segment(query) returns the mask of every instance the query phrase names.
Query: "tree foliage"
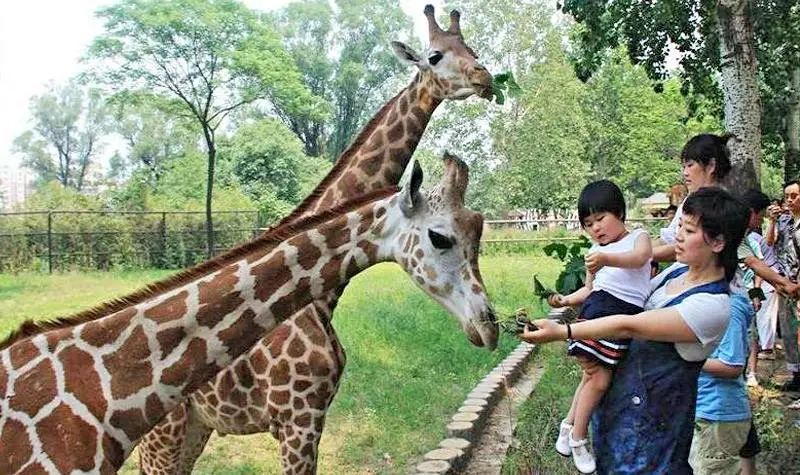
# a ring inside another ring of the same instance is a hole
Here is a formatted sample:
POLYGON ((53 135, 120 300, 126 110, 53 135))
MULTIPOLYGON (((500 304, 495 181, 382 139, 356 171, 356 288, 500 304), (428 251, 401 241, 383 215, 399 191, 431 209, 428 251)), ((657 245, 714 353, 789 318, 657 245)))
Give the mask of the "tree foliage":
POLYGON ((299 114, 292 105, 274 101, 276 115, 304 142, 306 154, 313 156, 324 154, 332 160, 342 152, 372 113, 394 93, 397 85, 407 79, 401 73, 405 69, 396 59, 390 46, 390 40, 410 38, 412 22, 403 12, 398 3, 390 0, 338 0, 334 10, 326 0, 311 0, 289 4, 275 16, 284 42, 309 89, 326 100, 325 105, 315 109, 314 114, 299 114))
POLYGON ((176 112, 194 120, 203 136, 207 148, 206 209, 208 254, 213 255, 212 201, 216 152, 216 134, 225 117, 239 107, 270 95, 281 99, 313 103, 313 95, 302 85, 300 75, 282 46, 279 38, 249 10, 235 0, 179 0, 168 2, 148 0, 130 0, 102 9, 97 13, 105 22, 105 33, 94 39, 89 55, 100 63, 99 77, 118 90, 137 91, 146 90, 171 100, 176 112))
POLYGON ((94 162, 102 148, 102 138, 106 130, 108 114, 102 98, 97 90, 85 90, 74 79, 61 86, 50 84, 48 92, 30 99, 30 110, 34 124, 32 128, 16 138, 13 146, 15 151, 24 155, 24 166, 31 169, 36 175, 39 183, 45 183, 55 180, 65 187, 83 190, 94 162))

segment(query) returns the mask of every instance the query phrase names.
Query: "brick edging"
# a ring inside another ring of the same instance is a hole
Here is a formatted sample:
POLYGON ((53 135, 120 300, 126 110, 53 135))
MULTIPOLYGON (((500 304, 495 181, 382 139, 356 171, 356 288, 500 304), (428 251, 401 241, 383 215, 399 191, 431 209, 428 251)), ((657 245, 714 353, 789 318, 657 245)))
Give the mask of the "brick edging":
MULTIPOLYGON (((423 456, 423 461, 417 464, 414 473, 421 475, 457 473, 465 467, 471 455, 472 449, 484 429, 487 417, 493 411, 506 388, 513 386, 526 366, 532 356, 539 348, 535 345, 521 342, 512 352, 481 380, 467 397, 447 426, 448 438, 441 441, 438 448, 430 451, 423 456)), ((568 307, 549 310, 547 318, 561 321, 574 319, 576 313, 574 309, 568 307)))
POLYGON ((428 452, 423 456, 424 460, 415 466, 415 474, 449 474, 456 473, 464 467, 471 456, 472 448, 482 433, 488 416, 494 409, 506 389, 515 383, 526 366, 531 357, 538 349, 536 345, 521 342, 513 351, 479 382, 467 396, 457 413, 453 415, 447 426, 448 438, 442 440, 437 448, 428 452))

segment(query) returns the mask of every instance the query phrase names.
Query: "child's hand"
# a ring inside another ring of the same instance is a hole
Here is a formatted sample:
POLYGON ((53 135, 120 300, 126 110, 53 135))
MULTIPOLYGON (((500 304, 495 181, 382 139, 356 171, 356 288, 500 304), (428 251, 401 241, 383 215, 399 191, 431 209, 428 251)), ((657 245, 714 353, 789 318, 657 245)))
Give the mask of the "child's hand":
POLYGON ((564 296, 560 294, 551 294, 547 299, 549 305, 553 308, 557 308, 564 307, 568 305, 564 296))
POLYGON ((607 264, 606 260, 607 258, 606 254, 600 252, 596 252, 587 255, 585 259, 586 268, 590 273, 595 274, 603 267, 607 264))
POLYGON ((761 299, 757 297, 755 297, 751 299, 751 303, 753 307, 755 312, 756 312, 760 311, 761 307, 761 299))

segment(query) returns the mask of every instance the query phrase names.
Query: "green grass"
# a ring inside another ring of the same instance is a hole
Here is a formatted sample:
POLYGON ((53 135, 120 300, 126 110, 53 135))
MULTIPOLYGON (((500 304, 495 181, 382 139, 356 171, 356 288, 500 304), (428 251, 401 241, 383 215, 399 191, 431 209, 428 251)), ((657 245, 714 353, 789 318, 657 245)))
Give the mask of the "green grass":
MULTIPOLYGON (((320 448, 320 473, 352 474, 359 473, 404 474, 421 454, 435 447, 444 436, 446 423, 475 384, 518 343, 505 335, 501 340, 498 351, 491 353, 471 346, 454 319, 416 288, 396 265, 381 264, 356 277, 348 287, 337 308, 334 325, 347 352, 348 362, 339 392, 330 410, 320 448)), ((123 294, 170 272, 143 272, 0 276, 0 338, 26 318, 45 318, 68 314, 123 294)), ((493 256, 481 258, 481 269, 498 315, 509 315, 518 307, 527 305, 534 316, 544 311, 531 293, 531 280, 534 273, 553 283, 559 265, 549 257, 533 256, 493 256)), ((268 434, 246 436, 213 437, 196 468, 197 474, 271 474, 280 472, 276 444, 268 434)), ((135 457, 131 457, 121 473, 135 473, 135 457)))
POLYGON ((576 473, 571 459, 558 455, 554 448, 554 444, 560 423, 568 412, 574 391, 580 379, 580 367, 565 356, 565 345, 561 344, 541 345, 537 357, 546 369, 530 398, 521 405, 516 432, 516 436, 520 442, 519 446, 510 450, 502 468, 502 474, 507 475, 527 474, 568 475, 576 473))

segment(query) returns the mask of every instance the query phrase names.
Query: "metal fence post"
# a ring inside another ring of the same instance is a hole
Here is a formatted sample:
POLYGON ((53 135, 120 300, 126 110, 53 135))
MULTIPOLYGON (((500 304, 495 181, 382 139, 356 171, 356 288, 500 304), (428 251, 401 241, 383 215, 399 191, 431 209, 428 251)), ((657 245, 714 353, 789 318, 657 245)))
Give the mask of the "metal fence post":
POLYGON ((161 248, 161 263, 160 261, 161 268, 167 268, 167 253, 166 244, 167 246, 166 237, 166 212, 162 212, 159 232, 161 248))
POLYGON ((47 227, 48 256, 48 261, 49 273, 52 274, 53 268, 53 263, 52 240, 52 212, 48 212, 47 227))

